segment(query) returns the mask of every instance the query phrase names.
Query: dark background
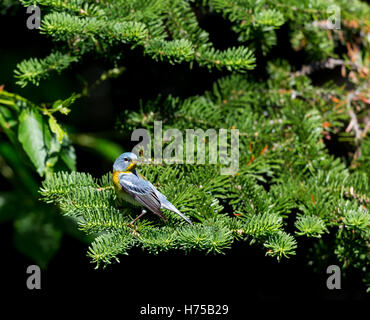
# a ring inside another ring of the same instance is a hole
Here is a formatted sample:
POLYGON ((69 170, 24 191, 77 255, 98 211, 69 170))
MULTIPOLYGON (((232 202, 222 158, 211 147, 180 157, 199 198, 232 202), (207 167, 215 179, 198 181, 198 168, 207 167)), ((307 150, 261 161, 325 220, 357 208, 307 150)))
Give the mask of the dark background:
MULTIPOLYGON (((129 256, 120 256, 120 263, 115 263, 104 269, 95 270, 86 254, 87 245, 67 235, 63 236, 61 248, 42 274, 42 290, 28 290, 26 286, 26 267, 35 263, 15 250, 12 243, 13 223, 0 224, 1 264, 1 291, 19 298, 33 299, 61 297, 72 298, 73 303, 79 302, 82 297, 118 298, 123 314, 137 314, 140 306, 148 304, 166 305, 201 304, 228 304, 233 315, 241 313, 253 301, 305 302, 310 301, 354 301, 366 299, 365 287, 355 273, 351 273, 342 278, 342 290, 327 290, 326 285, 326 266, 320 267, 316 273, 307 264, 308 249, 312 244, 309 239, 299 245, 296 257, 279 262, 264 256, 264 251, 246 243, 236 243, 224 255, 210 256, 194 253, 188 255, 178 252, 174 252, 153 256, 136 249, 132 250, 129 256)), ((128 68, 119 79, 107 81, 93 91, 89 98, 83 100, 72 106, 73 110, 66 120, 71 129, 78 128, 79 132, 96 133, 128 148, 125 139, 114 132, 115 120, 125 108, 138 109, 140 100, 156 99, 158 93, 186 97, 211 89, 213 81, 225 73, 216 71, 211 73, 205 68, 194 67, 191 71, 186 64, 173 66, 166 63, 155 62, 147 56, 143 58, 139 48, 133 51, 127 50, 121 62, 128 68)), ((27 16, 24 8, 6 16, 1 16, 0 25, 2 36, 0 51, 0 85, 5 84, 5 90, 18 93, 35 102, 49 102, 67 97, 72 92, 78 92, 82 87, 80 76, 92 83, 105 70, 112 67, 111 62, 87 56, 83 64, 45 81, 38 87, 30 85, 23 89, 14 84, 13 71, 17 63, 26 58, 47 56, 53 45, 50 39, 26 28, 27 16)), ((211 32, 213 42, 220 49, 236 44, 236 37, 230 30, 227 22, 217 16, 210 16, 200 22, 203 28, 211 32)), ((111 163, 77 146, 78 171, 87 171, 98 177, 111 169, 111 163)), ((298 68, 303 62, 301 55, 291 51, 286 43, 287 31, 283 28, 279 33, 279 44, 270 54, 293 60, 298 68)), ((346 153, 343 146, 332 142, 328 147, 335 154, 342 155, 346 153)), ((259 60, 253 73, 262 79, 265 75, 263 62, 259 60)), ((314 76, 314 80, 332 78, 339 70, 335 70, 328 74, 314 76)), ((4 191, 8 187, 5 180, 1 179, 0 189, 4 191)), ((327 264, 340 264, 333 260, 327 264)))

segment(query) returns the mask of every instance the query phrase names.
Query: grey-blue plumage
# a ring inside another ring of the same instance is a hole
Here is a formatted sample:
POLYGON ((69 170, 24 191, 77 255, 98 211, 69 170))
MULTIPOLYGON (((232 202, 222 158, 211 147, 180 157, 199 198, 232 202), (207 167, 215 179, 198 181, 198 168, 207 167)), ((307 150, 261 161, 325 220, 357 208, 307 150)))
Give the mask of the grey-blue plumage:
POLYGON ((152 183, 140 176, 135 167, 135 163, 137 159, 136 155, 132 153, 123 153, 116 161, 113 167, 114 172, 113 175, 113 179, 116 189, 117 194, 119 199, 126 201, 138 206, 143 206, 164 219, 161 209, 166 209, 176 213, 191 225, 193 223, 182 213, 160 192, 154 187, 152 183))

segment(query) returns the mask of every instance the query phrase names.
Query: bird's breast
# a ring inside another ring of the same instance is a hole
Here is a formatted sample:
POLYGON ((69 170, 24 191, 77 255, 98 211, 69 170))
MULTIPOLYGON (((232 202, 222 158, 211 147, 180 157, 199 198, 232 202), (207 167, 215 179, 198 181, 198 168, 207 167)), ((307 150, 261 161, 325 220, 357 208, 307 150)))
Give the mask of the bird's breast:
POLYGON ((116 192, 118 201, 121 203, 124 201, 131 203, 131 204, 136 206, 140 206, 140 203, 137 201, 129 194, 123 189, 119 181, 119 175, 122 173, 126 173, 122 171, 115 171, 114 173, 113 171, 113 176, 112 178, 113 182, 116 192))
POLYGON ((116 190, 120 190, 122 189, 122 185, 121 187, 119 180, 119 174, 122 172, 118 171, 114 171, 113 174, 112 180, 113 180, 114 185, 116 189, 116 190))

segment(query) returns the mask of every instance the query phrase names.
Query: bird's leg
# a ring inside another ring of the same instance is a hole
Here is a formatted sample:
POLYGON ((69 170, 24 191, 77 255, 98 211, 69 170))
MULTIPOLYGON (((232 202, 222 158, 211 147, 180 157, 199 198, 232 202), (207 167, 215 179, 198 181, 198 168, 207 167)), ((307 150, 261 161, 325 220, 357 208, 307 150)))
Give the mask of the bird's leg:
POLYGON ((130 222, 130 225, 133 226, 135 225, 133 224, 148 212, 144 209, 143 209, 140 215, 135 218, 135 219, 130 222))

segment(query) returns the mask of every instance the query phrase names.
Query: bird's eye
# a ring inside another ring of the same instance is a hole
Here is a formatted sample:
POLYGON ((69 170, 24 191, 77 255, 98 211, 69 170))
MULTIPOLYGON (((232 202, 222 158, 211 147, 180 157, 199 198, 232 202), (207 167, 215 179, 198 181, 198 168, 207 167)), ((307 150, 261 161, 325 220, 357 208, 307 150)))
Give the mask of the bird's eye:
POLYGON ((124 161, 128 161, 128 157, 127 159, 125 156, 124 161))

